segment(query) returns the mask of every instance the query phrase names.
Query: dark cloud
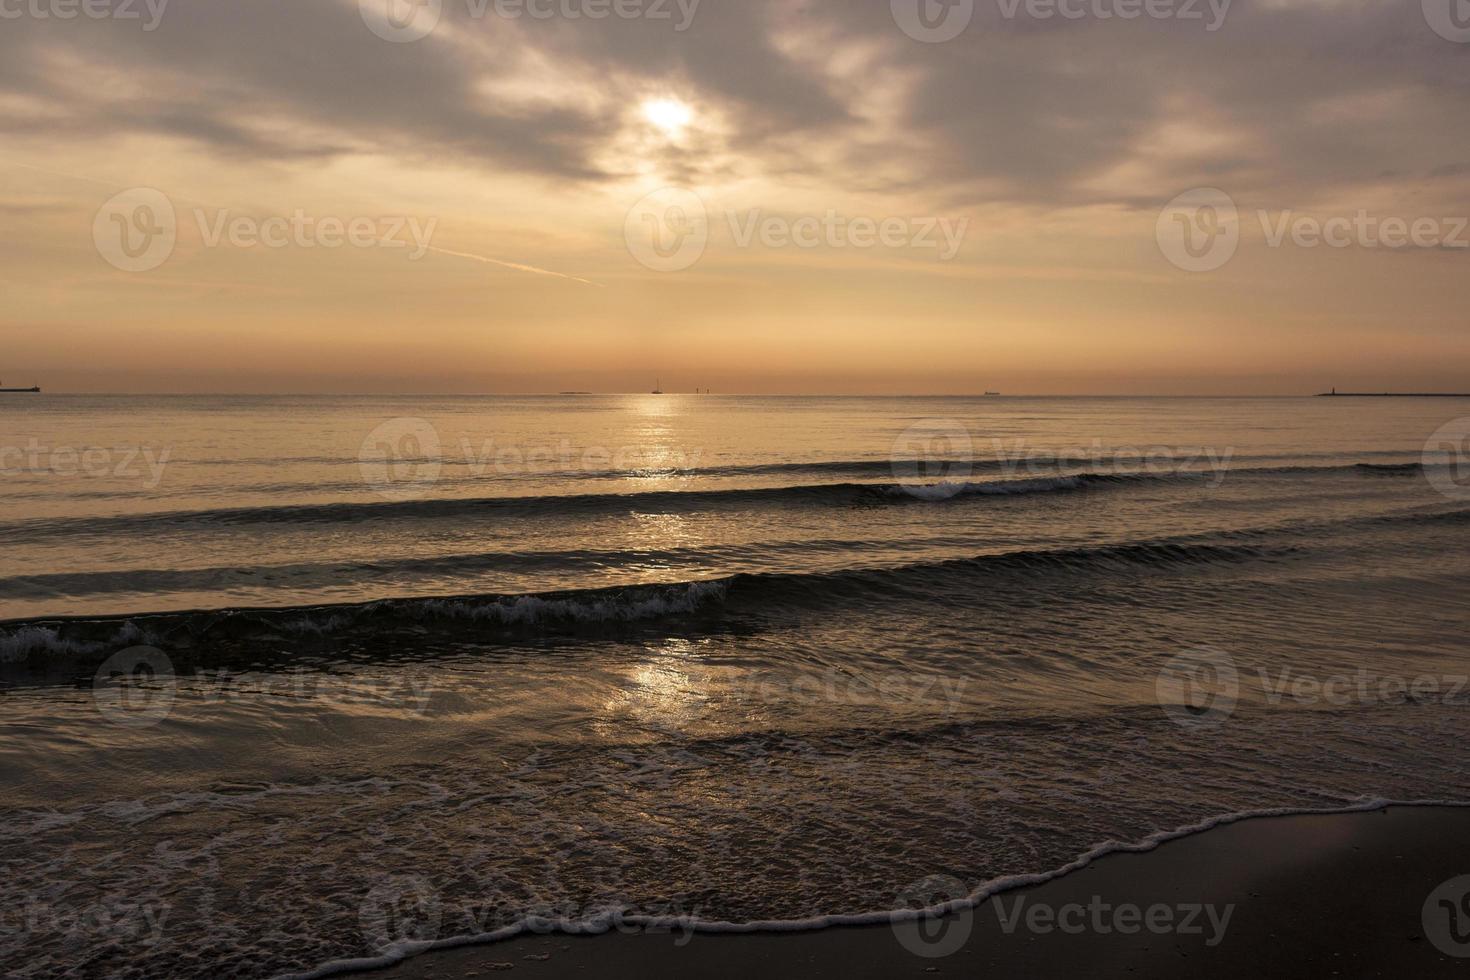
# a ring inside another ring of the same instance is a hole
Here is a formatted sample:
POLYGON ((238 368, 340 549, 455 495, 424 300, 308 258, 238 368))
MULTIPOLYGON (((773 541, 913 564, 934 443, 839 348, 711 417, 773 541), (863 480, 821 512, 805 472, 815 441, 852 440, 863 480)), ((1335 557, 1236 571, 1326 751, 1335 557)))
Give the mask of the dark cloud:
MULTIPOLYGON (((980 0, 970 29, 952 42, 925 45, 904 36, 882 0, 702 0, 690 30, 679 33, 671 20, 471 20, 464 0, 448 0, 442 29, 422 42, 392 45, 373 35, 348 0, 172 0, 158 30, 144 33, 136 22, 6 20, 0 33, 0 93, 41 98, 52 112, 0 119, 0 132, 73 138, 140 131, 187 138, 230 157, 316 157, 365 148, 412 158, 445 158, 557 180, 616 179, 598 162, 621 122, 604 109, 550 99, 496 103, 484 84, 514 77, 527 56, 620 100, 661 86, 685 92, 732 122, 731 151, 766 156, 779 172, 816 176, 857 189, 923 189, 951 201, 1007 200, 1052 205, 1138 202, 1139 188, 1123 186, 1130 170, 1156 182, 1159 195, 1210 182, 1280 205, 1393 172, 1463 176, 1470 147, 1462 122, 1470 95, 1469 50, 1431 32, 1416 4, 1236 1, 1218 31, 1199 21, 1004 18, 998 0, 980 0), (896 97, 893 78, 910 79, 914 89, 897 124, 878 130, 868 119, 868 102, 896 97), (884 72, 866 85, 822 69, 849 49, 865 51, 884 72), (118 79, 125 98, 103 88, 90 97, 66 66, 85 65, 88 79, 118 79), (842 165, 803 156, 803 146, 842 147, 842 165), (793 39, 824 38, 817 50, 795 46, 793 39), (262 119, 288 122, 275 132, 262 119)), ((669 153, 669 173, 694 180, 702 172, 694 153, 669 153)))

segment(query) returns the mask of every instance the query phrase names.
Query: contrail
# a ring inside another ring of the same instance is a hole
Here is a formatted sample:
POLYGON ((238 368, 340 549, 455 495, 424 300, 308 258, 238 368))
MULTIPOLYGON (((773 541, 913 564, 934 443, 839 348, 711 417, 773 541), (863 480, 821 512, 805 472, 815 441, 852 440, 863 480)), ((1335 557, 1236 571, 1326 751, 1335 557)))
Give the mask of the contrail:
POLYGON ((434 246, 426 246, 429 251, 480 262, 529 273, 565 279, 601 288, 605 288, 602 284, 583 278, 524 264, 501 260, 475 254, 455 251, 434 246))
MULTIPOLYGON (((600 288, 606 288, 603 284, 579 277, 553 271, 534 266, 502 260, 470 253, 459 252, 430 245, 424 247, 430 251, 528 273, 565 279, 600 288)), ((5 161, 6 165, 19 167, 53 175, 114 188, 124 186, 118 183, 17 162, 5 161)))
POLYGON ((73 180, 91 183, 114 189, 122 188, 126 185, 113 181, 103 180, 91 177, 13 161, 4 161, 4 165, 21 168, 73 180))

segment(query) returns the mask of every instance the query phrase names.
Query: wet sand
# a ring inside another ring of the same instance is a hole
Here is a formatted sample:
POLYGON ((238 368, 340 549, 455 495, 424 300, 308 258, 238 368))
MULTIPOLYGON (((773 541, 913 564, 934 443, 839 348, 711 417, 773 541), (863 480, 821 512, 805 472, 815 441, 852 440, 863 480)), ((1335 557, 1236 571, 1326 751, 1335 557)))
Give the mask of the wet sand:
POLYGON ((368 976, 419 980, 431 977, 710 977, 877 977, 980 976, 1214 977, 1470 977, 1470 959, 1450 957, 1424 934, 1423 909, 1431 894, 1449 879, 1470 873, 1470 811, 1451 808, 1395 808, 1377 813, 1259 818, 1167 842, 1147 854, 1113 854, 1058 880, 1009 892, 943 923, 938 942, 963 943, 950 956, 919 956, 891 926, 763 934, 608 934, 586 937, 538 936, 430 953, 368 976), (1215 910, 1199 912, 1188 932, 1153 933, 1119 909, 1165 907, 1180 925, 1198 904, 1215 910), (1080 932, 1037 932, 1025 925, 1031 917, 1044 929, 1048 916, 1038 906, 1064 916, 1068 927, 1103 921, 1105 933, 1090 924, 1080 932), (1008 933, 1002 919, 1021 924, 1008 933))
MULTIPOLYGON (((950 917, 934 935, 961 946, 949 956, 917 956, 893 926, 745 935, 609 934, 589 937, 538 936, 429 953, 368 976, 387 978, 452 978, 499 975, 533 978, 577 976, 714 978, 783 977, 877 978, 942 976, 1123 977, 1462 977, 1470 975, 1470 959, 1451 957, 1425 934, 1424 909, 1432 893, 1450 879, 1470 874, 1470 808, 1397 808, 1362 814, 1251 819, 1165 843, 1150 853, 1111 855, 1058 880, 1002 894, 971 912, 950 917), (1136 906, 1141 917, 1162 905, 1176 923, 1184 924, 1191 906, 1214 906, 1197 914, 1188 931, 1153 932, 1123 908, 1136 906), (1046 928, 1049 909, 1064 917, 1071 932, 1031 930, 1027 918, 1046 928)), ((1441 944, 1470 957, 1470 931, 1463 946, 1455 948, 1444 911, 1441 944)))

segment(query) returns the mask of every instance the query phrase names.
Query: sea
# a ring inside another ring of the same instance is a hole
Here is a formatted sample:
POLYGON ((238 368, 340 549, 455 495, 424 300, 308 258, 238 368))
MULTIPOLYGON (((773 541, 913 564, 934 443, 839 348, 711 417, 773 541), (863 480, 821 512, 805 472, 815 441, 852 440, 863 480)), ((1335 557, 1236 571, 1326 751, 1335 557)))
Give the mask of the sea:
POLYGON ((677 395, 242 397, 46 395, 0 395, 0 975, 17 978, 314 977, 397 961, 437 945, 531 933, 657 930, 696 943, 701 933, 881 922, 975 903, 1006 883, 1040 879, 1113 849, 1143 847, 1247 814, 1371 809, 1387 802, 1470 802, 1470 400, 1402 398, 942 398, 677 395))

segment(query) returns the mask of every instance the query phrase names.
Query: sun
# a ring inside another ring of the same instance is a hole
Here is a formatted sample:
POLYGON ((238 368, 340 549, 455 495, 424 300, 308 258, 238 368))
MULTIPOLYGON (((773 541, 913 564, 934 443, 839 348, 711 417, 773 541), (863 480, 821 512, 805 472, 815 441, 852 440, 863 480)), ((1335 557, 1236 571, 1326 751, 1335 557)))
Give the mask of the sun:
POLYGON ((640 108, 646 120, 669 137, 679 137, 693 120, 693 111, 690 106, 676 99, 670 98, 663 98, 645 101, 640 108))

